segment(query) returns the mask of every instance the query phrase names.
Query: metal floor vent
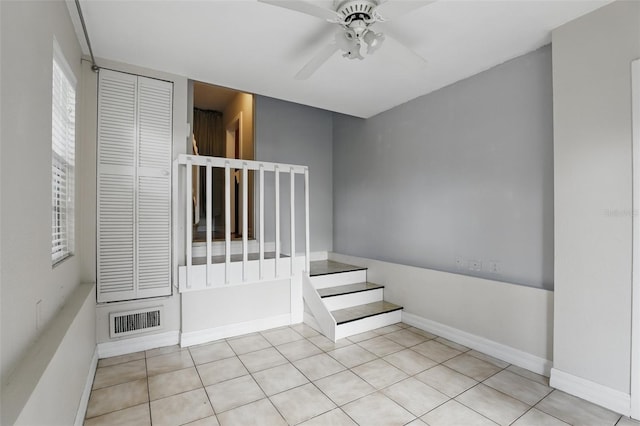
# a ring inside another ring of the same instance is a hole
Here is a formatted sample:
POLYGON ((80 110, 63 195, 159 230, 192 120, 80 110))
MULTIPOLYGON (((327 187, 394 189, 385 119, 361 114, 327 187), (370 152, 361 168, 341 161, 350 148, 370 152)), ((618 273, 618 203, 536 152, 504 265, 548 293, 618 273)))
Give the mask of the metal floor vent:
POLYGON ((162 320, 161 322, 163 307, 159 306, 157 307, 147 308, 139 310, 120 312, 113 312, 109 314, 110 330, 110 338, 126 336, 133 334, 144 333, 153 330, 162 329, 162 320))

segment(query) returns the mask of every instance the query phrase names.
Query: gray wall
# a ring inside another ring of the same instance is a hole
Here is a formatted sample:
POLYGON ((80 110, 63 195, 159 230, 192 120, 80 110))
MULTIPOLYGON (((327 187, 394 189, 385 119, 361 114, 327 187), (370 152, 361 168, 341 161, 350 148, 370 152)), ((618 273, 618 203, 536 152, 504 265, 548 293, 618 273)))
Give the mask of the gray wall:
MULTIPOLYGON (((332 145, 333 117, 331 112, 262 96, 255 96, 255 117, 256 159, 262 161, 305 165, 309 166, 310 192, 310 251, 331 251, 333 246, 332 236, 333 218, 333 196, 332 145)), ((300 224, 296 229, 296 252, 302 252, 304 248, 304 180, 300 175, 296 180, 296 223, 300 224)), ((273 213, 273 173, 267 173, 265 179, 265 241, 274 241, 272 224, 274 220, 273 213)), ((281 173, 281 212, 283 224, 289 224, 289 177, 281 173)), ((281 236, 285 253, 289 251, 289 228, 283 227, 281 236)))
POLYGON ((414 266, 459 273, 547 289, 553 289, 553 156, 551 48, 547 46, 472 77, 365 120, 339 115, 334 118, 334 252, 414 266), (482 271, 469 271, 471 260, 482 261, 482 271), (498 272, 490 271, 491 262, 497 262, 498 272))
POLYGON ((630 369, 632 266, 632 162, 631 61, 640 57, 640 3, 618 1, 554 30, 552 36, 554 50, 553 55, 555 167, 555 266, 554 369, 591 381, 628 394, 631 374, 630 369))

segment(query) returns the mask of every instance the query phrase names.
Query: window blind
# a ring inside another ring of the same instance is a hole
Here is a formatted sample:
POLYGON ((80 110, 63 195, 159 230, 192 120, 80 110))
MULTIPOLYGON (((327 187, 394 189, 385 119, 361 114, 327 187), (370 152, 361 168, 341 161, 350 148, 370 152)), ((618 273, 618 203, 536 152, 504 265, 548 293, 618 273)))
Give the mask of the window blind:
POLYGON ((52 225, 52 263, 56 264, 72 254, 74 250, 74 212, 75 150, 75 125, 76 81, 58 47, 54 40, 52 78, 52 225))

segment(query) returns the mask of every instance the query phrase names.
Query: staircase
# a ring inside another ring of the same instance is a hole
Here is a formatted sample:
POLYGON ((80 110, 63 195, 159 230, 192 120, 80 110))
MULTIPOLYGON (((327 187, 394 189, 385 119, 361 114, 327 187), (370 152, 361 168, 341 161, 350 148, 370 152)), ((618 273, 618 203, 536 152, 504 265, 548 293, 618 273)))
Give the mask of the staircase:
POLYGON ((335 341, 342 338, 400 322, 403 307, 384 301, 384 286, 367 282, 367 268, 326 260, 310 262, 310 275, 304 279, 303 286, 303 294, 305 302, 305 322, 318 329, 329 338, 335 341))

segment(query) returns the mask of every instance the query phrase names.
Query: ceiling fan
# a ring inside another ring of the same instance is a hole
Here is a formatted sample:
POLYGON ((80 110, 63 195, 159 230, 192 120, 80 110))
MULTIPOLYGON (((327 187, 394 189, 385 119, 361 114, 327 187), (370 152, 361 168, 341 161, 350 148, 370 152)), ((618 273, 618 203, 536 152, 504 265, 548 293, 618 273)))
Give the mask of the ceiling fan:
MULTIPOLYGON (((342 56, 349 59, 364 59, 365 55, 371 55, 378 49, 389 35, 381 32, 375 32, 373 26, 390 21, 421 7, 433 2, 435 0, 334 0, 334 8, 330 9, 302 0, 257 0, 260 2, 285 8, 310 15, 325 20, 330 23, 339 26, 334 35, 334 41, 322 49, 296 74, 295 78, 300 80, 308 78, 330 58, 336 52, 340 50, 343 52, 342 56)), ((423 61, 422 57, 405 46, 405 48, 423 61)))

